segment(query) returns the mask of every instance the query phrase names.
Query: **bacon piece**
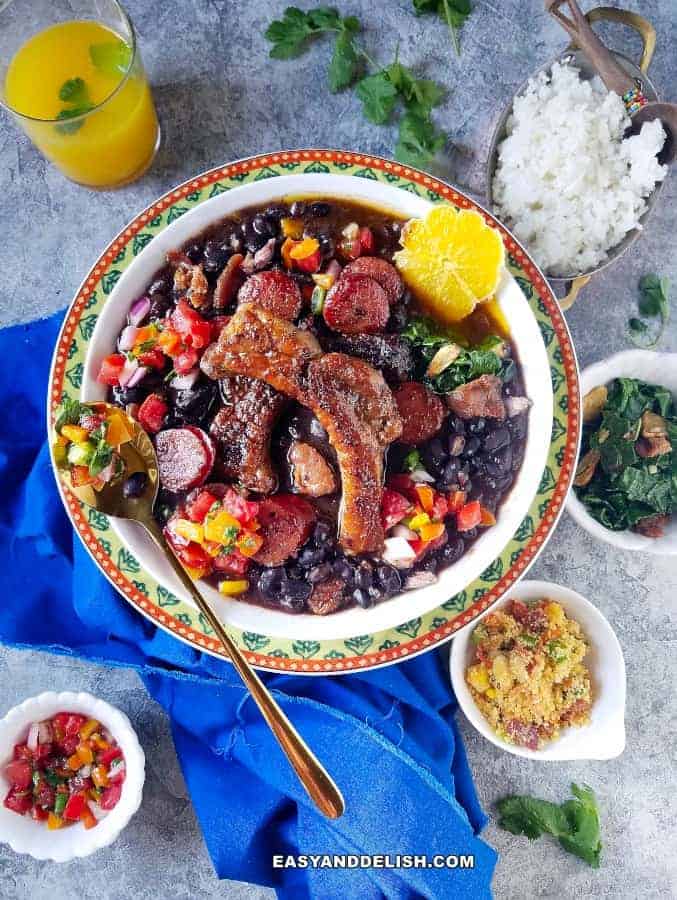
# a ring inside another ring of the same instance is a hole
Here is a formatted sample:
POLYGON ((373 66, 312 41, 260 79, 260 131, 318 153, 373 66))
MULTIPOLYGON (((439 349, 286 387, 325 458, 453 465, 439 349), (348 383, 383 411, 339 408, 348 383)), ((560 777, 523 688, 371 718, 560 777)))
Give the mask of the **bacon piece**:
POLYGON ((345 593, 345 584, 340 578, 331 578, 314 586, 312 593, 308 599, 307 603, 311 612, 316 615, 326 615, 337 611, 343 604, 345 593))
POLYGON ((288 459, 291 465, 293 483, 295 488, 299 493, 314 497, 318 497, 334 493, 336 489, 336 480, 331 467, 324 457, 316 448, 309 444, 301 441, 293 441, 289 448, 288 459))
POLYGON ((213 301, 215 309, 222 310, 226 308, 233 300, 242 282, 243 276, 241 269, 241 265, 244 259, 243 254, 237 253, 231 256, 226 265, 218 277, 216 283, 213 296, 213 301))
POLYGON ((184 254, 177 252, 169 252, 167 256, 168 261, 176 266, 174 273, 174 290, 180 294, 185 294, 186 298, 194 308, 201 308, 206 304, 208 299, 209 285, 201 265, 192 263, 184 254))
POLYGON ((245 488, 260 493, 270 493, 277 488, 277 478, 273 468, 270 452, 271 435, 279 417, 287 402, 285 397, 261 380, 240 376, 229 376, 220 381, 220 391, 223 405, 211 423, 210 432, 218 446, 218 470, 223 477, 237 481, 245 488))
POLYGON ((501 420, 505 419, 505 407, 501 392, 502 382, 498 376, 486 374, 457 388, 446 396, 447 404, 454 413, 463 419, 469 419, 477 417, 487 417, 501 420))
POLYGON ((208 347, 201 360, 201 369, 211 379, 220 379, 232 375, 244 375, 265 381, 277 390, 296 399, 301 395, 304 370, 310 361, 322 353, 316 338, 310 332, 299 329, 289 322, 257 306, 250 304, 241 304, 220 334, 218 342, 208 347))

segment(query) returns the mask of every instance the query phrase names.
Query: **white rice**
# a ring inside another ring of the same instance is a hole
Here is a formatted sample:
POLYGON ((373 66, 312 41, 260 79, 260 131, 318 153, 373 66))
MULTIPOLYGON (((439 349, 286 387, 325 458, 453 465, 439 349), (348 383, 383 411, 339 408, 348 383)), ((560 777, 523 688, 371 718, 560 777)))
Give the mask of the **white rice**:
POLYGON ((630 122, 620 96, 607 91, 599 79, 581 80, 579 69, 555 62, 549 77, 545 72, 530 80, 524 93, 516 99, 506 127, 508 135, 499 146, 498 162, 493 184, 494 200, 497 212, 548 274, 568 276, 590 271, 602 263, 628 232, 640 226, 638 221, 647 208, 645 199, 667 174, 667 166, 661 166, 656 159, 667 137, 659 120, 644 124, 639 135, 622 139, 630 122))

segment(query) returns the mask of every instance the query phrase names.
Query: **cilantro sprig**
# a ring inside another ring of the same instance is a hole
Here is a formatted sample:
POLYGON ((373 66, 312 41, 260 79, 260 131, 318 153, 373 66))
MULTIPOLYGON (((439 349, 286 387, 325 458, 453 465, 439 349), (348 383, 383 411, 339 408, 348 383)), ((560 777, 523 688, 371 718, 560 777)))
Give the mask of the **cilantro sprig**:
POLYGON ((639 283, 640 297, 638 303, 638 311, 643 318, 631 317, 628 324, 630 338, 636 346, 646 349, 654 349, 660 341, 669 321, 670 309, 669 291, 670 285, 667 278, 651 273, 642 277, 639 283), (645 320, 660 318, 659 326, 653 337, 649 336, 650 326, 645 320))
POLYGON ((368 121, 381 125, 388 123, 398 108, 400 112, 398 139, 394 155, 399 161, 422 168, 428 165, 446 143, 447 135, 437 128, 432 120, 432 111, 442 100, 444 92, 440 85, 429 79, 417 78, 412 70, 400 62, 397 52, 393 63, 380 68, 357 43, 356 38, 361 29, 360 21, 354 16, 342 18, 335 8, 321 7, 304 12, 295 7, 288 7, 281 20, 272 21, 264 35, 272 44, 270 57, 280 59, 296 58, 307 48, 309 41, 321 34, 335 33, 334 49, 328 72, 329 89, 334 93, 356 83, 356 93, 362 104, 363 113, 368 121), (360 78, 366 64, 375 71, 360 78))
POLYGON ((428 13, 433 13, 439 15, 448 27, 456 53, 460 56, 460 46, 458 32, 472 12, 471 0, 412 0, 416 15, 422 15, 428 13))
POLYGON ((499 801, 497 807, 500 818, 498 823, 500 827, 516 835, 525 834, 531 841, 547 833, 557 838, 564 849, 582 859, 594 868, 599 868, 602 845, 599 816, 595 795, 590 787, 571 784, 573 798, 560 805, 528 796, 509 796, 499 801))

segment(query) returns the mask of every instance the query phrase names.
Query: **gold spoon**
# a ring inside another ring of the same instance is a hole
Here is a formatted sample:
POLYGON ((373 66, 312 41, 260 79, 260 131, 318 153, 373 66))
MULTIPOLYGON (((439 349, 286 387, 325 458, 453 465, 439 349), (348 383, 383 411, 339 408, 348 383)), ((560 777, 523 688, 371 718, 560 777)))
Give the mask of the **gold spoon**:
POLYGON ((91 408, 94 413, 106 415, 113 411, 123 418, 132 439, 119 447, 118 451, 125 463, 125 477, 107 484, 99 491, 90 487, 72 487, 66 470, 55 464, 69 488, 79 499, 107 515, 137 522, 144 528, 159 549, 167 558, 181 582, 218 636, 235 668, 274 734, 307 792, 318 808, 327 818, 336 819, 344 813, 345 805, 341 792, 314 754, 303 740, 223 626, 173 552, 153 514, 153 509, 159 488, 158 465, 154 447, 148 435, 138 423, 117 406, 102 402, 80 404, 91 408), (123 482, 133 473, 143 473, 148 477, 143 491, 138 497, 124 497, 123 482))

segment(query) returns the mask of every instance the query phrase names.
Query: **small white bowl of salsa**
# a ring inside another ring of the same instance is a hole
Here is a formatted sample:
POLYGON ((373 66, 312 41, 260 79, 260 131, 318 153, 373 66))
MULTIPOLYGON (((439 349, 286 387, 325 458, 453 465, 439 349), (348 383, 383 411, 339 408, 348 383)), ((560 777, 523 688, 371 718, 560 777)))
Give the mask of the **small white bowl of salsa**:
POLYGON ((0 841, 8 844, 15 852, 28 854, 37 859, 64 862, 89 855, 114 841, 140 806, 145 775, 145 756, 127 716, 106 702, 84 692, 47 692, 27 700, 10 710, 0 723, 0 841))

